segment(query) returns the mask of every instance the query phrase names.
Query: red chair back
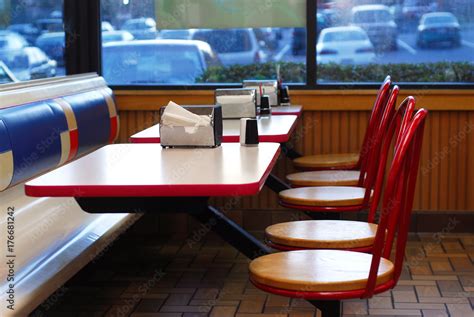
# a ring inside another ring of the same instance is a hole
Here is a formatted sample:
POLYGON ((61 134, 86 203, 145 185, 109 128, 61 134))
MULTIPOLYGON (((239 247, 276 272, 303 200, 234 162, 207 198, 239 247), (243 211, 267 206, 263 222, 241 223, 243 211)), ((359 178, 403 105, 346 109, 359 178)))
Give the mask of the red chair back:
MULTIPOLYGON (((419 165, 425 121, 428 113, 426 109, 420 109, 410 121, 409 114, 404 117, 400 125, 400 130, 401 136, 397 138, 398 143, 396 144, 394 156, 390 169, 385 189, 379 223, 374 244, 372 261, 368 280, 363 297, 371 297, 376 291, 376 282, 378 269, 381 261, 381 257, 390 258, 394 242, 395 235, 397 237, 395 254, 393 259, 394 265, 394 273, 391 281, 392 287, 398 282, 402 269, 410 221, 414 197, 415 188, 419 165)), ((406 103, 409 105, 410 101, 406 103)))
POLYGON ((377 130, 378 124, 383 113, 389 97, 390 87, 392 83, 390 76, 387 76, 379 89, 370 118, 368 124, 362 145, 360 153, 359 161, 357 165, 359 169, 362 163, 366 160, 367 156, 370 154, 373 143, 373 137, 377 134, 377 130))
MULTIPOLYGON (((383 142, 389 132, 389 128, 395 114, 395 109, 399 92, 400 90, 398 86, 394 86, 390 94, 383 112, 376 127, 377 132, 370 141, 371 150, 368 154, 368 156, 361 165, 359 184, 359 186, 363 186, 366 190, 363 205, 369 206, 370 198, 375 187, 378 170, 379 157, 381 153, 383 142)), ((374 202, 372 199, 372 205, 374 202)))
POLYGON ((378 140, 380 148, 379 151, 374 153, 370 161, 373 162, 378 162, 378 164, 372 164, 374 169, 373 173, 370 181, 374 182, 373 186, 374 190, 372 202, 370 206, 368 218, 368 223, 375 223, 375 218, 379 204, 382 192, 386 166, 390 149, 395 134, 397 136, 394 147, 394 152, 409 122, 411 121, 415 107, 415 100, 413 97, 409 96, 402 102, 397 110, 392 112, 387 112, 382 121, 381 126, 381 131, 386 131, 384 135, 378 140), (386 124, 389 120, 390 124, 386 124))

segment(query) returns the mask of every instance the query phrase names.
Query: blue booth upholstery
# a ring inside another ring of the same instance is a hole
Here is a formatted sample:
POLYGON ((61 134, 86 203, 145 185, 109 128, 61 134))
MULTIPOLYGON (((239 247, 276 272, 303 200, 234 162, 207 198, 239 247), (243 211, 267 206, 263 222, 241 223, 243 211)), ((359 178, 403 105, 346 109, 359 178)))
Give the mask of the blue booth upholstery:
POLYGON ((0 118, 6 126, 8 133, 8 138, 13 154, 13 159, 14 167, 13 176, 9 185, 14 185, 48 170, 58 166, 61 160, 62 145, 61 144, 61 134, 68 130, 66 119, 62 110, 56 103, 46 101, 5 109, 0 112, 0 118))
POLYGON ((110 119, 108 107, 104 95, 98 92, 90 92, 86 93, 63 97, 63 100, 67 102, 73 109, 76 120, 79 133, 78 142, 79 140, 78 154, 82 155, 95 149, 99 146, 105 145, 109 142, 110 134, 110 119))
POLYGON ((13 155, 11 143, 9 137, 8 132, 4 123, 0 118, 0 189, 8 187, 13 177, 13 155))
POLYGON ((87 83, 82 90, 75 85, 65 83, 63 90, 60 86, 57 91, 43 92, 44 99, 38 98, 33 102, 28 102, 31 96, 24 97, 25 92, 18 92, 18 96, 12 95, 13 102, 17 99, 18 103, 0 105, 0 160, 2 164, 0 175, 0 191, 1 191, 62 165, 76 158, 115 141, 118 133, 118 118, 112 92, 106 85, 102 78, 97 77, 93 85, 87 83))

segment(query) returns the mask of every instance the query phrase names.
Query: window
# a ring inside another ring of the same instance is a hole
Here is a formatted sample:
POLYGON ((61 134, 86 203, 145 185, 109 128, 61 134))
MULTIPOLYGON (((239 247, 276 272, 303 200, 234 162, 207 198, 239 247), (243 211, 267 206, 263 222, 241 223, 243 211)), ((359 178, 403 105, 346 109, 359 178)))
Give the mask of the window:
POLYGON ((348 82, 364 83, 381 81, 387 74, 391 74, 400 82, 448 82, 465 83, 474 81, 474 2, 470 0, 448 1, 425 0, 379 1, 364 0, 366 1, 352 1, 351 6, 342 1, 320 1, 317 8, 316 59, 317 84, 348 82))
POLYGON ((4 68, 20 81, 34 79, 52 77, 65 74, 64 61, 65 40, 62 14, 63 0, 12 0, 10 1, 0 1, 2 5, 1 9, 2 19, 0 23, 0 60, 4 68))
POLYGON ((198 85, 240 83, 245 79, 262 78, 277 78, 278 68, 285 82, 302 83, 306 82, 306 31, 305 0, 273 0, 269 1, 239 0, 129 0, 102 0, 101 5, 102 23, 109 25, 114 29, 102 32, 103 46, 102 73, 110 85, 198 85), (111 37, 112 33, 121 33, 123 37, 111 37))

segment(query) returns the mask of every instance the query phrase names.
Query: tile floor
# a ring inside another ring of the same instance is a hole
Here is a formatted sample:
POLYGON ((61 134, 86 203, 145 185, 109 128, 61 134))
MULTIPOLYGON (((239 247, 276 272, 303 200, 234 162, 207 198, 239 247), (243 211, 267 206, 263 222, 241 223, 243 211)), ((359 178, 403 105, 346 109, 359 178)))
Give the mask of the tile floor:
MULTIPOLYGON (((242 317, 260 317, 281 316, 294 317, 319 316, 316 310, 305 301, 269 295, 255 288, 249 283, 247 274, 248 260, 215 236, 209 235, 199 241, 183 238, 164 238, 148 237, 126 234, 34 311, 31 316, 117 316, 198 317, 202 316, 223 317, 231 316, 242 317)), ((437 316, 465 317, 474 316, 474 235, 453 235, 420 234, 411 236, 407 250, 406 266, 399 284, 395 289, 368 300, 351 300, 343 303, 344 317, 359 316, 437 316)))

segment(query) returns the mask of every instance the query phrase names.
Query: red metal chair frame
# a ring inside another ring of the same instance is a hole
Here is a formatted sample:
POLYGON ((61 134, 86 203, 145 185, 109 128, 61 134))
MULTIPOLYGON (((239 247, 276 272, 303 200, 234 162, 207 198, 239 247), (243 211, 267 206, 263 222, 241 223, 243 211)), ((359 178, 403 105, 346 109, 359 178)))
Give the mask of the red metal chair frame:
MULTIPOLYGON (((390 147, 392 143, 394 135, 396 135, 394 150, 395 151, 411 120, 415 109, 415 99, 410 96, 405 99, 400 105, 396 111, 394 109, 386 111, 382 119, 381 128, 386 129, 386 133, 381 144, 376 144, 380 149, 379 153, 374 151, 372 159, 370 160, 379 162, 376 172, 376 176, 374 194, 370 207, 367 221, 370 223, 376 223, 375 219, 382 191, 385 175, 385 171, 390 147), (389 120, 391 121, 388 127, 385 126, 389 120)), ((309 248, 294 247, 277 244, 270 241, 265 241, 269 246, 275 249, 282 251, 304 250, 309 248)), ((359 211, 358 206, 343 207, 329 207, 324 209, 325 212, 333 211, 337 212, 346 211, 359 211)), ((343 249, 347 251, 364 252, 372 252, 373 245, 364 247, 343 249)), ((307 210, 306 207, 294 205, 294 208, 307 210)), ((315 208, 309 207, 314 211, 320 211, 315 208)), ((380 142, 382 140, 377 140, 376 143, 380 142)))
POLYGON ((375 100, 374 105, 367 127, 364 137, 360 152, 359 160, 355 166, 343 166, 324 168, 310 168, 305 170, 311 170, 315 171, 320 170, 360 170, 364 164, 366 160, 367 156, 369 156, 373 145, 373 142, 378 133, 377 123, 379 122, 389 99, 390 92, 390 88, 392 84, 391 77, 387 76, 380 87, 375 100))
POLYGON ((356 298, 369 298, 376 294, 383 292, 392 288, 396 285, 401 275, 414 197, 415 188, 419 165, 425 121, 428 111, 422 108, 409 121, 409 116, 405 116, 400 126, 402 136, 398 137, 393 160, 389 173, 384 194, 381 214, 374 245, 372 260, 367 283, 365 289, 335 292, 321 292, 293 291, 275 288, 252 281, 255 286, 267 292, 282 296, 312 300, 338 300, 356 298), (389 259, 393 247, 395 235, 397 237, 394 264, 394 272, 391 280, 376 286, 377 273, 382 257, 389 259))
MULTIPOLYGON (((378 205, 378 200, 372 199, 372 204, 370 198, 373 189, 374 191, 374 198, 379 196, 375 196, 375 192, 382 189, 375 187, 378 170, 378 164, 370 164, 370 162, 378 162, 384 139, 388 137, 388 134, 392 137, 394 135, 389 133, 390 129, 395 129, 395 124, 392 123, 394 117, 396 113, 395 108, 400 88, 398 86, 394 86, 385 105, 383 113, 378 119, 377 133, 375 133, 367 143, 368 147, 370 143, 370 151, 366 154, 368 157, 362 165, 360 170, 361 176, 359 180, 360 185, 366 189, 364 198, 362 204, 358 205, 348 206, 329 207, 323 206, 307 206, 290 204, 280 200, 281 205, 288 208, 301 210, 309 212, 356 212, 367 209, 375 202, 375 205, 378 205), (378 132, 382 130, 382 134, 378 132)), ((388 147, 383 150, 388 151, 388 147)))

